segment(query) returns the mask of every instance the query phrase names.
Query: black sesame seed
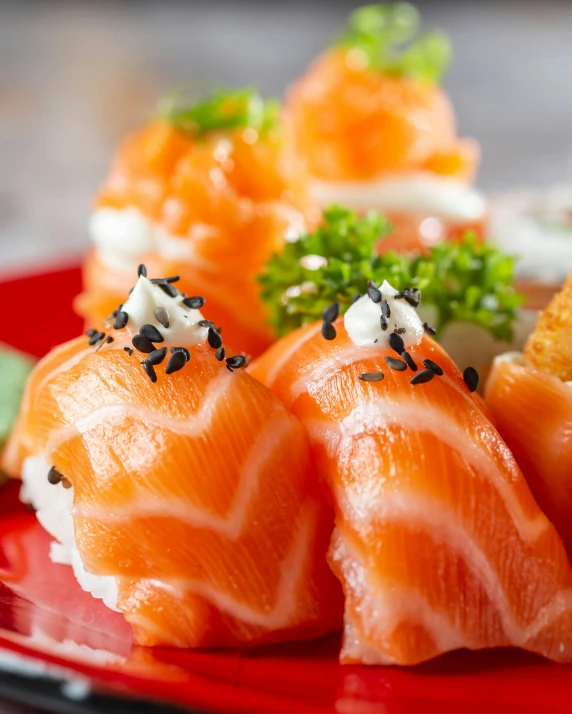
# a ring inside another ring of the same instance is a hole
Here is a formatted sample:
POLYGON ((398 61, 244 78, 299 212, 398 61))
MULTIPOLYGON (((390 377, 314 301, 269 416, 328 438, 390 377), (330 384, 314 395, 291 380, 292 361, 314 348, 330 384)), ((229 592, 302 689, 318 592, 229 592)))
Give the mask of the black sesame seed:
POLYGON ((63 477, 61 483, 64 489, 67 489, 71 488, 72 485, 70 481, 65 477, 63 477))
POLYGON ((91 338, 92 337, 96 334, 97 334, 97 330, 94 328, 92 328, 86 331, 85 335, 91 338))
POLYGON ((427 369, 431 369, 436 375, 441 376, 443 375, 443 371, 441 367, 433 361, 430 359, 424 359, 423 364, 427 369))
POLYGON ((404 360, 409 368, 413 371, 416 372, 418 368, 417 364, 416 364, 411 355, 406 351, 401 352, 401 356, 404 360))
POLYGON ((124 328, 128 323, 129 317, 128 313, 120 310, 117 314, 116 319, 113 325, 113 328, 118 330, 124 328))
POLYGON ((138 277, 147 277, 147 270, 145 265, 141 263, 138 267, 137 272, 138 277))
POLYGON ((179 295, 178 291, 174 286, 167 282, 163 279, 156 281, 152 280, 159 288, 169 296, 173 298, 177 297, 179 295))
POLYGON ((179 351, 172 354, 167 364, 165 371, 168 375, 176 372, 180 370, 187 362, 186 356, 183 351, 179 351))
POLYGON ((153 384, 157 382, 157 376, 153 364, 146 359, 141 363, 145 372, 153 384))
POLYGON ((243 355, 238 355, 227 358, 226 361, 227 366, 233 369, 238 369, 244 367, 246 364, 246 357, 243 355))
POLYGON ((380 317, 380 326, 383 331, 386 331, 388 328, 388 321, 386 316, 382 314, 380 317))
POLYGON ((215 323, 211 321, 207 320, 200 320, 198 323, 199 326, 207 328, 213 328, 215 327, 215 323))
POLYGON ((322 335, 325 339, 330 341, 335 339, 337 334, 336 329, 332 323, 324 321, 322 325, 321 331, 322 335))
POLYGON ((209 327, 207 337, 208 343, 212 348, 217 349, 222 346, 222 339, 220 335, 213 327, 209 327))
POLYGON ((396 352, 401 355, 405 348, 403 340, 400 335, 395 333, 391 333, 388 338, 388 342, 390 347, 396 352))
POLYGON ((406 333, 406 328, 402 327, 400 328, 396 328, 394 331, 396 334, 401 335, 406 333))
POLYGON ((366 373, 359 375, 359 380, 367 382, 378 382, 384 380, 384 373, 380 371, 375 371, 373 372, 366 373))
POLYGON ((115 339, 111 336, 107 336, 98 346, 95 351, 97 352, 103 345, 112 343, 114 340, 115 339))
POLYGON ((170 283, 174 283, 180 281, 180 276, 172 276, 164 278, 165 282, 170 283))
POLYGON ((184 305, 192 309, 200 309, 204 306, 205 302, 204 298, 200 296, 196 296, 192 297, 184 298, 183 303, 184 305))
POLYGON ((63 476, 53 467, 51 467, 48 473, 47 479, 50 484, 55 485, 59 484, 62 480, 63 476))
POLYGON ((432 336, 436 335, 436 330, 426 322, 424 324, 423 322, 423 327, 426 333, 432 336))
POLYGON ((370 284, 367 290, 368 295, 373 302, 377 304, 381 302, 382 298, 382 294, 379 289, 372 284, 370 284))
POLYGON ((105 333, 103 332, 96 332, 91 338, 88 343, 91 347, 95 345, 99 342, 105 337, 105 333))
POLYGON ((181 352, 185 355, 187 363, 191 358, 191 354, 187 348, 181 347, 171 347, 170 350, 171 354, 174 354, 178 352, 181 352))
POLYGON ((413 385, 426 383, 430 381, 434 378, 435 374, 431 369, 426 369, 421 371, 416 374, 410 379, 410 383, 413 385))
POLYGON ((324 321, 332 323, 336 321, 339 315, 339 306, 340 308, 339 302, 334 302, 328 306, 322 313, 322 317, 324 321))
POLYGON ((421 292, 416 288, 405 288, 402 292, 403 297, 412 307, 417 308, 420 302, 421 298, 421 292))
POLYGON ((128 347, 124 347, 123 350, 129 354, 129 356, 132 356, 134 351, 132 348, 128 347))
POLYGON ((164 328, 168 329, 170 324, 169 319, 169 313, 165 307, 158 307, 155 311, 155 316, 158 321, 164 328))
POLYGON ((351 306, 352 305, 359 300, 362 296, 360 293, 356 293, 353 297, 351 302, 351 306))
POLYGON ((475 368, 471 367, 467 367, 463 373, 463 379, 465 383, 471 392, 474 392, 477 388, 479 380, 478 374, 475 368))
POLYGON ((154 344, 152 343, 150 339, 140 334, 138 334, 133 337, 132 342, 133 346, 139 351, 143 353, 151 353, 156 349, 154 344))
POLYGON ((159 343, 165 341, 163 336, 156 327, 150 324, 145 324, 139 329, 139 334, 147 338, 153 342, 157 342, 159 343))
POLYGON ((166 356, 168 348, 164 347, 159 349, 155 350, 148 355, 147 359, 152 365, 156 366, 162 363, 166 356))
POLYGON ((382 315, 386 318, 390 318, 391 312, 389 304, 387 300, 382 300, 380 304, 381 308, 382 315))
POLYGON ((396 371, 405 371, 407 368, 407 364, 399 358, 389 357, 387 355, 384 359, 390 368, 396 371))
POLYGON ((224 347, 220 347, 215 353, 215 357, 218 361, 222 361, 225 357, 225 349, 224 347))

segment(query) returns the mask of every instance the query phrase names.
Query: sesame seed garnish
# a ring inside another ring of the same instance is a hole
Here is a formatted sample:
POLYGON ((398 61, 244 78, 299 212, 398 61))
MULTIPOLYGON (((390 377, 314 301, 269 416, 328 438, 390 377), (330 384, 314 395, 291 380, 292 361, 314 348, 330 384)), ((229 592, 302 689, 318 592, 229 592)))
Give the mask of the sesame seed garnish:
POLYGON ((225 349, 224 347, 220 347, 215 353, 215 357, 218 361, 222 361, 225 357, 225 349))
POLYGON ((147 277, 147 270, 145 265, 141 263, 138 267, 137 272, 138 277, 147 277))
POLYGON ((164 341, 164 337, 163 336, 156 327, 150 324, 145 324, 139 329, 139 334, 147 338, 153 342, 158 342, 160 343, 164 341))
POLYGON ((358 301, 362 296, 360 293, 356 293, 353 297, 350 304, 352 305, 358 301))
POLYGON ((59 484, 64 476, 53 467, 51 467, 48 473, 47 479, 50 484, 55 485, 59 484))
POLYGON ((406 333, 406 328, 404 327, 399 327, 401 328, 396 328, 394 331, 396 334, 401 335, 406 333))
POLYGON ((183 299, 183 304, 192 309, 200 309, 204 306, 205 302, 204 298, 200 296, 195 296, 191 297, 183 299))
POLYGON ((403 361, 401 359, 387 356, 384 359, 390 368, 396 371, 405 371, 407 368, 407 364, 403 361))
POLYGON ((418 367, 417 365, 410 354, 410 353, 404 350, 401 354, 401 356, 404 360, 409 368, 413 371, 417 371, 418 367))
POLYGON ((61 483, 64 489, 70 489, 72 486, 71 482, 66 477, 62 477, 62 479, 61 483))
POLYGON ((153 384, 157 382, 157 376, 154 368, 151 362, 146 359, 141 363, 147 375, 153 384))
POLYGON ((426 333, 432 336, 435 336, 436 332, 435 328, 431 327, 427 322, 423 322, 423 327, 426 333))
POLYGON ((426 383, 430 381, 434 378, 435 374, 432 369, 426 369, 421 371, 416 374, 410 379, 410 383, 413 385, 426 383))
POLYGON ((191 358, 191 354, 187 348, 183 347, 171 347, 170 350, 171 354, 174 354, 178 352, 182 352, 185 356, 187 363, 191 358))
POLYGON ((187 361, 186 355, 182 351, 178 351, 173 353, 169 359, 165 371, 168 375, 176 372, 183 368, 187 361))
POLYGON ((150 339, 140 334, 138 334, 133 337, 132 342, 133 346, 139 351, 143 353, 151 353, 156 349, 154 344, 152 343, 150 339))
POLYGON ((95 345, 99 342, 105 337, 105 333, 103 332, 96 332, 91 338, 88 343, 91 347, 95 345))
POLYGON ((155 350, 148 355, 147 359, 152 365, 156 366, 162 363, 166 356, 168 348, 164 347, 159 349, 155 350))
POLYGON ((170 276, 163 279, 168 283, 174 283, 180 281, 180 276, 170 276))
POLYGON ((380 317, 380 326, 383 331, 386 331, 388 328, 388 321, 386 316, 382 314, 380 317))
POLYGON ((366 382, 378 382, 384 380, 384 373, 380 371, 374 371, 372 372, 366 373, 359 375, 359 380, 366 382))
POLYGON ((246 357, 243 355, 238 355, 227 358, 226 361, 227 369, 230 371, 244 367, 246 364, 246 357))
POLYGON ((222 339, 220 335, 213 327, 209 327, 207 337, 208 343, 212 348, 217 349, 222 346, 222 339))
POLYGON ((430 359, 426 359, 423 361, 423 365, 428 369, 430 369, 435 372, 436 375, 441 376, 443 375, 443 370, 440 366, 430 359))
POLYGON ((376 304, 380 303, 382 299, 382 295, 381 291, 370 282, 370 285, 368 286, 367 293, 371 300, 376 304))
POLYGON ((92 329, 87 330, 85 334, 87 336, 91 338, 92 337, 96 334, 97 334, 97 330, 94 328, 90 328, 92 329))
POLYGON ((158 307, 155 311, 155 316, 159 323, 166 329, 168 329, 170 324, 169 319, 169 313, 165 307, 158 307))
POLYGON ((475 368, 471 367, 467 367, 463 373, 463 379, 465 383, 471 392, 474 392, 477 388, 479 380, 478 374, 475 368))
POLYGON ((169 296, 173 298, 177 297, 179 294, 178 290, 172 285, 162 278, 161 280, 152 280, 159 288, 169 296))
POLYGON ((391 312, 389 304, 387 300, 382 300, 380 303, 382 315, 386 318, 389 319, 391 314, 391 312))
POLYGON ((209 320, 200 320, 198 323, 199 326, 207 328, 215 328, 215 323, 209 320))
POLYGON ((330 341, 335 339, 337 334, 336 329, 332 323, 324 321, 322 325, 321 331, 322 335, 325 339, 330 341))
POLYGON ((336 321, 339 315, 339 309, 340 307, 339 302, 334 302, 328 306, 322 313, 322 317, 324 321, 332 323, 336 321))
POLYGON ((421 298, 421 292, 416 288, 406 288, 401 291, 402 296, 411 307, 417 308, 420 302, 421 298))
POLYGON ((130 355, 128 356, 132 356, 134 352, 133 348, 127 347, 125 347, 122 349, 130 355))
POLYGON ((403 340, 400 335, 395 333, 391 333, 388 338, 388 342, 390 347, 396 352, 401 355, 405 348, 403 340))
POLYGON ((111 336, 107 336, 98 346, 94 352, 98 352, 100 348, 106 344, 111 344, 114 340, 115 339, 111 336))
POLYGON ((114 321, 113 328, 117 330, 123 328, 128 324, 129 317, 128 313, 123 311, 119 311, 116 316, 115 323, 114 321))

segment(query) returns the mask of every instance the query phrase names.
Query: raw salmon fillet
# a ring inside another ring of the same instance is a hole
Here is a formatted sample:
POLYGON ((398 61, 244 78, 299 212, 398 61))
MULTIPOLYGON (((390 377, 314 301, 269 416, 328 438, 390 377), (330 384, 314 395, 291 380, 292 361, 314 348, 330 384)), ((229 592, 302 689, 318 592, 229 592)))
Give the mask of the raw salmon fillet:
POLYGON ((487 417, 481 398, 470 392, 456 367, 442 349, 428 336, 409 351, 421 371, 423 360, 432 359, 445 372, 427 383, 411 385, 412 371, 391 371, 383 357, 396 356, 390 349, 369 350, 355 346, 338 320, 336 340, 326 342, 320 334, 320 324, 307 325, 278 342, 251 366, 251 373, 266 384, 306 426, 319 470, 335 509, 336 525, 329 552, 330 565, 342 583, 346 600, 342 662, 412 665, 457 648, 521 647, 560 662, 572 661, 572 572, 561 538, 537 505, 511 453, 487 417), (358 379, 361 374, 384 371, 384 381, 367 383, 358 379))
POLYGON ((341 591, 327 564, 326 555, 333 518, 318 489, 307 437, 301 424, 268 389, 242 370, 230 373, 205 343, 193 348, 191 361, 181 371, 167 375, 163 366, 156 367, 157 382, 153 385, 139 364, 143 355, 124 352, 130 344, 126 330, 116 330, 114 343, 94 352, 84 336, 54 349, 35 369, 28 384, 19 420, 4 456, 4 468, 14 476, 40 455, 72 484, 74 536, 84 569, 92 576, 114 578, 117 585, 117 607, 131 624, 138 644, 199 647, 311 638, 341 628, 342 606, 341 591))

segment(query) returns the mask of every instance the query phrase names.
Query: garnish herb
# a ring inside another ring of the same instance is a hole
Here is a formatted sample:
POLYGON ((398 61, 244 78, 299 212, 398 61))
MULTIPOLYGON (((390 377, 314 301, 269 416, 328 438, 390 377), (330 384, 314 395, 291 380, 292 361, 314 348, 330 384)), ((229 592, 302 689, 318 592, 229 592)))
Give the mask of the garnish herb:
POLYGON ((0 452, 17 416, 26 380, 33 366, 33 360, 22 353, 0 345, 0 452))
POLYGON ((342 34, 335 39, 335 43, 357 52, 363 59, 364 65, 394 75, 411 77, 431 82, 439 82, 451 59, 451 45, 446 35, 438 30, 421 31, 421 20, 419 12, 412 4, 404 2, 367 5, 357 9, 350 14, 347 25, 342 34))
POLYGON ((338 302, 341 315, 349 308, 356 293, 366 294, 371 280, 376 286, 386 280, 412 300, 418 300, 417 289, 422 295, 423 306, 432 306, 436 314, 436 323, 428 331, 435 329, 437 340, 449 323, 462 321, 476 325, 488 331, 495 339, 511 341, 516 311, 525 298, 513 289, 514 260, 487 242, 481 242, 470 232, 457 242, 444 242, 431 248, 428 255, 398 256, 392 252, 379 257, 375 252, 378 241, 390 231, 390 224, 377 213, 371 212, 361 218, 351 211, 335 206, 325 211, 323 224, 314 231, 287 245, 282 253, 271 258, 259 279, 262 285, 262 297, 269 310, 271 323, 277 335, 281 336, 306 323, 322 318, 323 312, 334 302, 338 302), (308 256, 325 258, 321 261, 302 260, 308 256))

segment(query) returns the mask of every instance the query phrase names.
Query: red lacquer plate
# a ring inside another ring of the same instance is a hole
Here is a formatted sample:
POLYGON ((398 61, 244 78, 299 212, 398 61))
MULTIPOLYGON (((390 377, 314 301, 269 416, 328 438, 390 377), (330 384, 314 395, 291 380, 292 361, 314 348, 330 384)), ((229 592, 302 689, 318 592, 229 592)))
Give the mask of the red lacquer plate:
MULTIPOLYGON (((57 711, 89 713, 133 712, 139 714, 169 711, 322 714, 452 714, 572 712, 572 666, 555 665, 521 652, 504 650, 475 653, 457 652, 416 668, 340 666, 337 661, 338 635, 310 643, 265 647, 236 651, 187 651, 163 648, 147 649, 132 645, 130 628, 119 614, 114 613, 79 589, 68 567, 52 564, 48 557, 49 539, 32 515, 18 500, 18 484, 14 481, 0 491, 0 695, 57 711)), ((82 325, 70 306, 80 287, 80 270, 73 268, 32 275, 0 283, 0 305, 4 306, 2 340, 39 357, 57 344, 80 333, 82 325)))

